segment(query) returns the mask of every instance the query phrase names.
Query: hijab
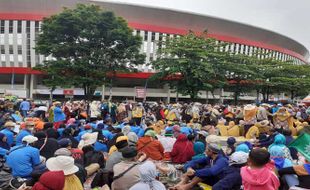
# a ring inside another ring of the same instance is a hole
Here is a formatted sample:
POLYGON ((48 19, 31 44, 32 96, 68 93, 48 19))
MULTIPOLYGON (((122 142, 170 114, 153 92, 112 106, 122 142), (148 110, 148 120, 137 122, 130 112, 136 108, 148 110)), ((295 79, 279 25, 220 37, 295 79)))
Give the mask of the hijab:
POLYGON ((7 142, 3 142, 3 140, 5 136, 5 134, 1 133, 0 133, 0 147, 4 149, 9 150, 10 148, 9 144, 7 142))
POLYGON ((64 172, 62 171, 48 171, 41 175, 41 176, 38 182, 36 182, 34 186, 31 188, 34 190, 46 190, 55 189, 53 190, 59 189, 59 190, 64 188, 65 183, 65 179, 64 172))
POLYGON ((205 157, 204 153, 205 151, 205 146, 202 142, 198 141, 194 143, 194 147, 193 147, 195 154, 196 155, 191 158, 195 160, 196 159, 197 159, 205 157))
POLYGON ((147 190, 164 190, 166 189, 164 185, 160 182, 155 179, 157 175, 156 168, 155 164, 154 163, 150 161, 146 161, 146 162, 141 165, 140 165, 139 169, 140 175, 140 182, 131 187, 130 190, 142 190, 140 189, 147 190))
POLYGON ((278 170, 284 168, 284 167, 288 167, 292 165, 291 161, 289 161, 289 160, 285 158, 285 153, 284 155, 283 147, 277 146, 272 146, 269 150, 270 155, 272 160, 274 161, 275 165, 278 170))
POLYGON ((286 140, 285 136, 281 134, 277 134, 274 139, 274 142, 269 146, 268 151, 270 151, 271 147, 276 146, 282 147, 282 148, 286 147, 286 140))

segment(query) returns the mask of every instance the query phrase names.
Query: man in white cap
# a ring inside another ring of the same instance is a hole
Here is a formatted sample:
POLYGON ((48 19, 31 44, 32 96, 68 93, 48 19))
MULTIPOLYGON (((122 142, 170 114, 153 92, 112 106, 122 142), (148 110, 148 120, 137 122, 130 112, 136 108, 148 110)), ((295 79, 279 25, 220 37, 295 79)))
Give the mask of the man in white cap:
POLYGON ((39 139, 31 135, 27 135, 29 136, 25 136, 22 140, 23 144, 18 146, 14 146, 8 153, 7 159, 6 162, 8 165, 12 170, 12 175, 15 177, 21 177, 25 178, 30 177, 32 173, 38 173, 43 172, 38 170, 44 170, 45 166, 43 168, 41 164, 40 153, 38 149, 31 146, 29 146, 38 140, 39 139))
POLYGON ((240 189, 240 188, 242 184, 242 179, 240 173, 240 168, 246 165, 248 157, 248 154, 240 151, 238 152, 236 152, 231 155, 229 161, 229 167, 227 167, 223 170, 221 178, 217 183, 212 186, 212 190, 234 189, 240 189))

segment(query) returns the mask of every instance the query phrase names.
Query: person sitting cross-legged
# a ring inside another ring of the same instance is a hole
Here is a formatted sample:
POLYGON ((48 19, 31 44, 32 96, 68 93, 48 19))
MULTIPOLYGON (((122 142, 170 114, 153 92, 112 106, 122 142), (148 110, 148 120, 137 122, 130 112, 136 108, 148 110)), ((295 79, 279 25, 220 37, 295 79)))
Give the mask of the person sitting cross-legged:
POLYGON ((207 145, 206 152, 207 157, 196 160, 191 161, 185 165, 185 168, 187 172, 182 176, 182 178, 181 182, 174 187, 174 189, 187 190, 191 189, 200 182, 202 182, 212 186, 218 182, 223 171, 228 165, 228 159, 223 155, 220 153, 222 152, 220 148, 217 144, 212 143, 207 145), (197 165, 202 165, 206 166, 201 169, 197 169, 197 165), (192 179, 191 181, 189 180, 192 179))

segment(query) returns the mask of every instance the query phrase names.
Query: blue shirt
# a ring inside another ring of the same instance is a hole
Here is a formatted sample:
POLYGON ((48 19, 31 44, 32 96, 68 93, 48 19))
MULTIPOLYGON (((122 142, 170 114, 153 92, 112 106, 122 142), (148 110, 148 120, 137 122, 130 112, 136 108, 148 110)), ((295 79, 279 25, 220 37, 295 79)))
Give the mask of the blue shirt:
POLYGON ((104 136, 109 140, 111 140, 114 136, 110 131, 106 130, 102 130, 102 132, 103 136, 104 136))
POLYGON ((25 136, 32 135, 28 130, 23 129, 17 136, 16 139, 16 145, 21 145, 22 144, 22 140, 25 136))
POLYGON ((12 147, 11 153, 7 156, 7 158, 6 162, 8 165, 12 170, 12 175, 15 177, 29 177, 34 167, 35 166, 40 164, 40 157, 39 150, 36 148, 30 146, 26 146, 21 148, 18 147, 25 145, 19 145, 21 146, 16 146, 12 147), (16 150, 13 149, 18 149, 16 150))
POLYGON ((80 132, 79 132, 78 136, 75 137, 76 140, 80 141, 83 135, 87 133, 91 133, 92 132, 91 128, 90 130, 84 130, 80 132))
POLYGON ((62 110, 61 108, 57 107, 55 107, 54 110, 54 122, 64 121, 66 116, 65 115, 62 110))
POLYGON ((131 132, 132 132, 136 133, 138 137, 142 137, 144 135, 144 131, 141 127, 137 126, 131 126, 131 132))
POLYGON ((216 176, 220 174, 228 165, 228 159, 222 155, 220 154, 218 154, 218 155, 214 161, 213 162, 211 165, 212 161, 210 157, 206 157, 188 162, 184 167, 186 171, 189 167, 190 167, 194 169, 198 165, 205 165, 206 167, 196 170, 195 175, 196 176, 200 178, 210 177, 211 176, 216 176))
POLYGON ((14 140, 14 133, 10 130, 6 128, 0 131, 0 132, 4 134, 7 138, 7 143, 11 146, 13 144, 14 140))
POLYGON ((60 137, 62 136, 63 132, 65 129, 66 128, 58 128, 57 131, 60 137))
POLYGON ((30 109, 30 103, 27 101, 22 101, 20 105, 20 110, 22 110, 29 111, 30 109))
POLYGON ((181 127, 180 129, 181 133, 186 134, 184 135, 188 135, 194 132, 193 131, 191 128, 187 127, 181 127))
POLYGON ((107 145, 99 142, 96 142, 94 145, 94 149, 97 151, 108 152, 108 148, 107 145))

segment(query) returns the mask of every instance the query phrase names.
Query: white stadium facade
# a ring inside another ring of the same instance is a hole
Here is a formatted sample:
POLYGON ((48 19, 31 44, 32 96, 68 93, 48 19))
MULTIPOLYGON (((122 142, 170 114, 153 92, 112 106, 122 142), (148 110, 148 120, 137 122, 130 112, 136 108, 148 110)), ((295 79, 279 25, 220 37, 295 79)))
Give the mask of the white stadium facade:
MULTIPOLYGON (((49 90, 41 83, 44 76, 39 72, 31 68, 48 58, 37 54, 34 49, 36 39, 40 30, 41 21, 45 17, 61 12, 64 7, 74 8, 77 3, 92 4, 96 4, 107 10, 111 11, 127 20, 128 24, 133 30, 133 35, 140 35, 143 40, 141 51, 146 54, 145 64, 138 67, 141 72, 132 74, 119 74, 117 79, 113 84, 112 88, 98 87, 97 95, 103 93, 106 95, 112 94, 114 98, 121 98, 125 97, 131 99, 136 95, 136 87, 144 87, 149 77, 155 72, 148 63, 156 59, 157 41, 165 40, 168 37, 174 37, 185 34, 190 30, 199 32, 207 29, 210 36, 218 40, 218 42, 226 42, 230 44, 225 51, 231 51, 237 54, 243 54, 251 56, 253 52, 262 52, 265 56, 265 53, 277 60, 291 60, 297 64, 306 64, 309 56, 309 52, 304 46, 293 39, 274 32, 253 26, 213 17, 198 14, 167 9, 107 1, 73 0, 9 0, 5 1, 0 1, 0 94, 10 93, 29 98, 48 98, 49 90)), ((176 94, 166 86, 159 86, 150 82, 147 88, 147 95, 148 99, 153 99, 157 98, 166 99, 175 98, 176 94)), ((206 92, 201 92, 200 98, 218 99, 221 97, 231 98, 231 93, 218 90, 214 96, 206 92)), ((255 100, 256 94, 244 94, 240 99, 249 100, 255 100)), ((54 91, 55 96, 64 97, 64 89, 60 88, 54 91)), ((83 89, 74 88, 73 92, 76 97, 83 95, 83 89)), ((257 56, 264 58, 262 54, 257 56)))

